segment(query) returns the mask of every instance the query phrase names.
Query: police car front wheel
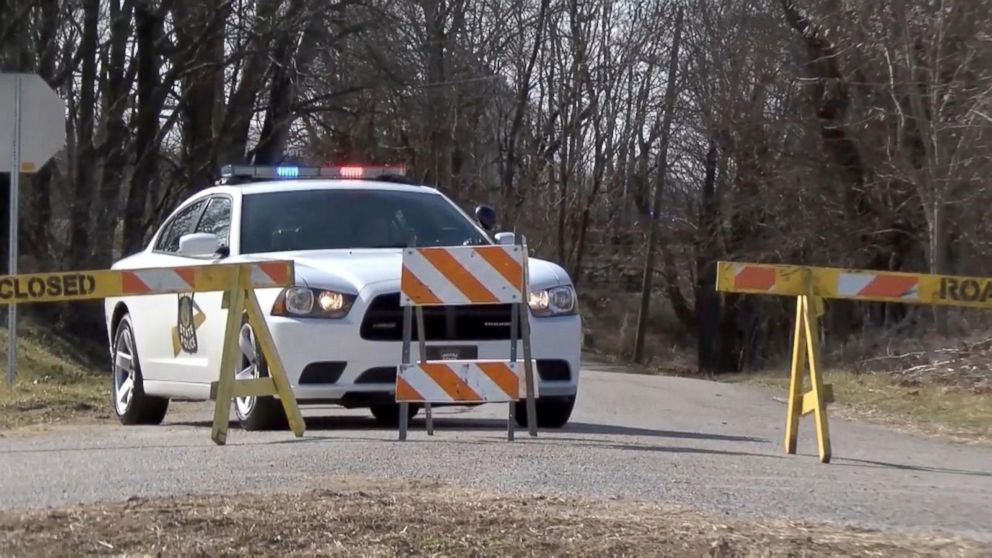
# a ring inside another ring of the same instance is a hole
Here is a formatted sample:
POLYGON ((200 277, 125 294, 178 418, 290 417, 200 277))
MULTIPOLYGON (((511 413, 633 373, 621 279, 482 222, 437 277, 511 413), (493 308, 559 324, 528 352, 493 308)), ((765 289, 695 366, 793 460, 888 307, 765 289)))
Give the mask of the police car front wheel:
MULTIPOLYGON (((288 428, 288 422, 280 400, 270 396, 249 396, 234 398, 234 404, 236 415, 243 429, 251 431, 264 430, 282 430, 288 428)), ((269 376, 268 368, 260 349, 251 325, 244 320, 241 327, 238 340, 239 344, 240 356, 235 374, 236 379, 241 380, 265 377, 269 376)))
MULTIPOLYGON (((400 414, 400 404, 396 403, 384 403, 370 406, 370 410, 376 420, 380 425, 393 427, 398 426, 400 414)), ((413 418, 418 414, 420 406, 415 404, 408 404, 408 420, 413 418)))
POLYGON ((127 425, 148 424, 161 424, 168 409, 169 399, 151 396, 144 392, 142 375, 130 315, 125 313, 114 332, 113 357, 111 380, 111 402, 116 416, 121 424, 127 425))
MULTIPOLYGON (((537 427, 542 428, 562 428, 569 420, 574 407, 576 395, 562 397, 538 397, 535 403, 537 413, 537 427)), ((526 399, 516 402, 514 414, 517 425, 523 427, 527 427, 527 420, 526 399)))

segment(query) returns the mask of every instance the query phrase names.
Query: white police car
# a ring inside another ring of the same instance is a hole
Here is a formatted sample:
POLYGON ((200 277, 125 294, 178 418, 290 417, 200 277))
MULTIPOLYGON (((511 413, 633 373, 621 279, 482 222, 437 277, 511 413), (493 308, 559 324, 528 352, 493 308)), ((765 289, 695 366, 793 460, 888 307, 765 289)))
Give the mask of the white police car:
MULTIPOLYGON (((388 167, 276 167, 230 166, 223 169, 221 182, 186 199, 162 224, 145 250, 114 263, 113 269, 186 266, 270 259, 295 261, 295 287, 256 290, 299 404, 332 403, 350 408, 367 407, 382 422, 395 425, 400 408, 394 401, 396 367, 401 360, 402 316, 399 297, 401 251, 413 237, 419 247, 493 243, 488 234, 496 215, 486 205, 476 209, 478 224, 436 189, 411 183, 400 170, 388 167)), ((208 400, 210 383, 218 379, 226 315, 219 292, 107 298, 105 308, 113 366, 112 393, 114 412, 123 424, 157 424, 164 419, 170 399, 208 400)), ((538 378, 537 424, 544 427, 561 427, 569 420, 576 396, 580 363, 581 323, 571 279, 559 265, 531 257, 529 263, 532 349, 538 378)), ((501 306, 425 307, 424 313, 428 358, 497 359, 509 358, 510 308, 501 306)), ((245 429, 285 428, 285 420, 280 403, 270 397, 236 398, 235 411, 245 429)), ((251 329, 246 322, 240 333, 241 364, 236 373, 240 379, 268 374, 251 329)), ((521 402, 515 412, 519 424, 526 425, 526 408, 521 402)), ((499 233, 498 242, 513 242, 512 233, 499 233)), ((411 344, 411 358, 418 359, 418 344, 411 344)))

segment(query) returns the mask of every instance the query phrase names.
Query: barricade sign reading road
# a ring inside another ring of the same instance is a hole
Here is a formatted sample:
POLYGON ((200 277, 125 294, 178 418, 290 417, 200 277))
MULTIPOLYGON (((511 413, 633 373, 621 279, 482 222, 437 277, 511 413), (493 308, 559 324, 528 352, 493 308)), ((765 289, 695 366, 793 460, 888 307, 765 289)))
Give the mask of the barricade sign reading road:
POLYGON ((256 288, 292 287, 295 275, 293 261, 271 261, 267 262, 126 270, 99 270, 0 276, 0 305, 10 305, 102 299, 110 297, 199 292, 225 291, 223 307, 228 310, 219 380, 211 383, 210 398, 216 402, 211 437, 218 446, 226 443, 231 400, 235 397, 278 395, 282 404, 290 427, 297 437, 303 436, 305 425, 263 313, 254 292, 256 288), (236 361, 239 349, 238 335, 244 313, 257 336, 262 354, 269 366, 269 377, 241 380, 235 378, 236 361))
POLYGON ((826 405, 834 400, 832 386, 824 384, 819 364, 818 320, 824 314, 823 299, 836 299, 985 308, 992 308, 992 278, 987 278, 836 268, 735 262, 718 262, 717 290, 721 292, 793 296, 797 299, 785 440, 786 453, 796 454, 798 422, 801 415, 814 413, 820 461, 826 463, 830 461, 831 451, 826 405), (811 389, 803 394, 804 372, 808 366, 811 389))
POLYGON ((407 438, 409 403, 424 403, 428 436, 433 434, 432 404, 508 402, 507 439, 514 440, 514 411, 516 402, 525 396, 529 434, 536 437, 536 385, 534 381, 527 302, 528 284, 526 245, 518 238, 518 243, 511 245, 406 248, 402 255, 401 304, 404 308, 402 361, 397 370, 395 399, 400 405, 399 440, 407 438), (452 360, 428 361, 423 306, 457 306, 507 304, 511 306, 510 360, 452 360), (419 345, 419 362, 411 364, 410 353, 413 314, 416 314, 416 326, 419 345), (517 345, 523 339, 523 361, 517 362, 517 345))

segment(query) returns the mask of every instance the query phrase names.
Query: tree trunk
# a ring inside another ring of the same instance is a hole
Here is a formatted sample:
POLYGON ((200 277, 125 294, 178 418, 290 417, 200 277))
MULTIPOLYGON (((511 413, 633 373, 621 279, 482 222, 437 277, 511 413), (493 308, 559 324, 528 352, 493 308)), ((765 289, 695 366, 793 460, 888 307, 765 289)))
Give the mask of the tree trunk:
POLYGON ((314 57, 316 37, 308 29, 298 32, 294 23, 305 19, 305 2, 296 0, 290 6, 287 16, 287 28, 279 34, 274 45, 270 97, 260 139, 253 153, 253 163, 270 165, 282 162, 288 137, 289 130, 295 118, 293 109, 298 93, 297 82, 300 77, 298 69, 309 67, 314 57))
MULTIPOLYGON (((94 243, 90 218, 93 207, 97 176, 102 161, 97 159, 94 146, 95 112, 97 97, 97 75, 100 5, 100 0, 84 0, 83 5, 83 21, 79 52, 81 59, 76 134, 76 150, 74 159, 70 161, 71 188, 70 195, 69 253, 67 259, 68 269, 86 269, 92 256, 94 243)), ((99 314, 95 311, 98 305, 94 303, 78 303, 65 308, 65 320, 69 328, 83 332, 101 331, 99 327, 99 314)), ((110 239, 100 239, 104 242, 110 239)))
POLYGON ((667 157, 671 134, 671 125, 674 117, 679 50, 683 24, 683 8, 679 6, 676 18, 675 32, 668 69, 665 99, 665 110, 659 158, 659 165, 652 212, 647 222, 649 227, 647 253, 646 251, 634 352, 634 361, 640 363, 644 355, 644 346, 650 307, 650 299, 655 261, 655 250, 658 239, 658 222, 660 218, 662 197, 667 169, 667 157))
POLYGON ((716 353, 716 339, 719 335, 720 305, 720 297, 715 288, 716 280, 716 241, 718 210, 715 193, 716 173, 718 151, 716 142, 711 140, 709 144, 705 160, 705 177, 703 182, 701 206, 696 250, 697 256, 696 267, 697 283, 695 291, 695 310, 697 329, 697 346, 698 352, 697 373, 709 375, 720 371, 716 353))
POLYGON ((96 98, 96 86, 99 8, 100 0, 85 0, 84 6, 82 39, 79 50, 82 57, 82 64, 79 91, 77 137, 77 154, 73 165, 72 183, 69 263, 72 269, 84 269, 89 260, 93 245, 89 230, 90 214, 93 202, 96 168, 100 162, 95 160, 93 141, 96 98))
POLYGON ((111 21, 110 64, 104 95, 102 137, 96 157, 104 161, 98 189, 98 200, 93 227, 95 237, 107 240, 95 244, 94 257, 91 265, 100 269, 108 266, 113 262, 117 226, 119 222, 121 194, 127 163, 126 147, 128 131, 124 118, 125 109, 129 104, 130 89, 133 78, 132 70, 126 70, 126 56, 131 30, 132 7, 129 1, 122 11, 119 0, 111 0, 109 9, 111 21))
MULTIPOLYGON (((530 53, 523 75, 518 81, 512 123, 507 135, 506 155, 501 175, 501 192, 505 207, 514 209, 517 205, 511 201, 516 197, 516 186, 514 182, 517 162, 517 147, 525 113, 530 107, 531 78, 542 45, 546 14, 551 0, 541 0, 536 28, 536 34, 533 47, 530 53)), ((559 223, 559 235, 563 229, 564 223, 562 219, 559 223)), ((508 219, 515 220, 517 215, 511 214, 508 219)))
POLYGON ((139 2, 135 9, 135 19, 137 54, 137 110, 133 150, 135 159, 132 177, 127 189, 124 213, 122 255, 128 256, 143 248, 145 233, 144 219, 152 184, 157 181, 158 167, 157 138, 159 131, 159 107, 164 98, 160 93, 160 72, 161 62, 155 46, 162 34, 162 19, 144 3, 139 2))
POLYGON ((290 45, 291 41, 287 39, 277 46, 274 52, 273 75, 268 106, 260 138, 254 151, 253 164, 260 165, 267 165, 278 164, 282 159, 289 123, 291 109, 294 96, 293 76, 290 69, 293 52, 290 45))
POLYGON ((184 102, 182 106, 183 152, 183 168, 189 179, 173 194, 182 197, 212 184, 214 176, 215 143, 214 130, 214 111, 216 107, 216 75, 221 71, 223 35, 224 15, 230 6, 218 0, 197 4, 177 1, 174 11, 174 17, 177 21, 176 29, 177 45, 182 53, 190 53, 190 69, 182 80, 184 102))
MULTIPOLYGON (((928 227, 929 245, 928 255, 929 263, 929 273, 940 275, 950 274, 947 216, 947 208, 943 199, 939 192, 935 192, 933 203, 931 210, 932 214, 928 227)), ((939 305, 934 305, 933 311, 938 333, 942 335, 948 335, 948 317, 947 308, 939 305)))
POLYGON ((224 145, 220 153, 220 162, 224 164, 233 164, 245 162, 247 153, 251 120, 259 92, 264 84, 265 65, 271 44, 272 22, 279 0, 262 0, 257 3, 257 26, 247 47, 248 51, 237 87, 231 97, 221 129, 220 137, 224 145))

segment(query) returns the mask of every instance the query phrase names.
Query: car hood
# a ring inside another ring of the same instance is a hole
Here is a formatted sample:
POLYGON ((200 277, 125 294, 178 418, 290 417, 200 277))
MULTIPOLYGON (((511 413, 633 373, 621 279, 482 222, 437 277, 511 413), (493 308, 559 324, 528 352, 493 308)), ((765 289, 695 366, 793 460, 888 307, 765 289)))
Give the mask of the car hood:
MULTIPOLYGON (((295 265, 297 283, 313 287, 349 291, 357 293, 370 286, 375 285, 385 288, 399 289, 402 249, 339 250, 284 252, 261 254, 253 254, 250 259, 293 260, 295 265)), ((551 262, 531 257, 529 261, 530 284, 533 291, 571 283, 567 273, 559 266, 551 262)))

